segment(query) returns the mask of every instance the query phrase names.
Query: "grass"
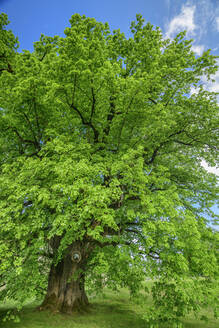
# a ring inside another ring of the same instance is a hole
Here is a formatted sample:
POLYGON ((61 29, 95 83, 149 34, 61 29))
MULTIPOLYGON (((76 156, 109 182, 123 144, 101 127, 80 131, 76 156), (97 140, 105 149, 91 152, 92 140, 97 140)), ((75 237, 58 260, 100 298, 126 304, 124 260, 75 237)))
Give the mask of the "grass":
MULTIPOLYGON (((44 311, 40 312, 36 310, 36 303, 29 303, 23 310, 20 315, 21 319, 20 323, 15 323, 11 321, 5 322, 0 322, 0 327, 3 328, 146 328, 147 326, 145 322, 142 318, 143 311, 142 307, 131 302, 127 290, 123 289, 118 293, 114 293, 108 290, 106 291, 105 296, 96 297, 90 300, 92 305, 88 312, 89 313, 72 316, 56 313, 52 313, 48 311, 44 311)), ((196 319, 192 316, 183 321, 186 328, 215 328, 219 327, 219 321, 211 317, 208 323, 203 322, 196 319)), ((13 308, 13 303, 0 304, 0 315, 9 308, 13 308)), ((145 306, 150 306, 151 302, 149 297, 145 306)))

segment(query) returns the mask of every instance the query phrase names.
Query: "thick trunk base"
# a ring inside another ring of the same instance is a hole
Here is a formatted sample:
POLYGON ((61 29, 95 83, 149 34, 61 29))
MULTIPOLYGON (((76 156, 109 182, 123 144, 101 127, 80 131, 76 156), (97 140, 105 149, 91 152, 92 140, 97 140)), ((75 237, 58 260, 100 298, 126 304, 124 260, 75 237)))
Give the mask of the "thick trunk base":
POLYGON ((52 265, 49 276, 48 286, 47 293, 43 302, 41 306, 40 305, 40 310, 48 309, 54 312, 59 312, 71 314, 74 313, 83 312, 87 310, 89 304, 88 299, 85 292, 84 283, 84 278, 83 267, 82 263, 77 263, 72 260, 71 255, 69 255, 56 265, 52 265))
POLYGON ((59 312, 68 314, 79 313, 83 313, 88 311, 89 303, 87 298, 86 295, 84 296, 79 297, 79 296, 72 295, 72 299, 68 300, 61 301, 57 296, 53 294, 48 297, 45 298, 41 306, 40 305, 40 310, 49 310, 53 312, 59 312))

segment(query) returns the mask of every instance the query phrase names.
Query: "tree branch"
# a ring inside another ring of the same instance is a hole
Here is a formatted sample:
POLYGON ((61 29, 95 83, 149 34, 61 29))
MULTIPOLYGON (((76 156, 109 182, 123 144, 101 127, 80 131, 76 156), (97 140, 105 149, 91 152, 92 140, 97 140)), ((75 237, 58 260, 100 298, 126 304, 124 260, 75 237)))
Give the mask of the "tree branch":
POLYGON ((14 70, 13 70, 11 65, 8 63, 7 62, 8 67, 6 68, 2 68, 1 67, 0 72, 5 71, 9 72, 10 73, 14 73, 14 70))
POLYGON ((20 134, 15 127, 8 127, 8 129, 10 129, 15 132, 15 133, 18 137, 19 139, 22 143, 26 143, 35 145, 35 141, 30 140, 28 139, 24 139, 20 134))
POLYGON ((118 140, 117 149, 119 149, 121 138, 123 127, 124 127, 126 118, 129 110, 132 104, 135 97, 138 92, 138 89, 133 96, 126 110, 125 115, 122 122, 121 128, 119 133, 118 140))
POLYGON ((41 134, 40 130, 39 119, 38 114, 36 108, 36 101, 34 97, 33 100, 33 106, 35 114, 36 122, 38 133, 39 140, 41 138, 41 134))
POLYGON ((95 106, 96 98, 95 100, 94 90, 92 86, 91 90, 92 94, 92 103, 91 114, 90 118, 89 123, 91 123, 93 115, 94 115, 95 110, 95 106))
POLYGON ((33 130, 32 125, 26 113, 24 112, 21 113, 24 115, 24 116, 30 128, 32 135, 34 139, 34 142, 33 143, 38 150, 40 149, 40 146, 36 138, 35 134, 33 130))
POLYGON ((97 143, 98 141, 99 133, 96 129, 91 122, 86 122, 80 111, 79 111, 77 107, 72 104, 71 103, 71 108, 73 108, 77 113, 80 117, 83 124, 88 126, 93 130, 94 136, 94 142, 97 143))
POLYGON ((178 135, 186 131, 183 129, 181 129, 181 130, 171 134, 172 135, 169 135, 165 141, 161 142, 159 146, 156 147, 154 151, 150 160, 144 162, 148 165, 153 163, 158 154, 158 152, 162 147, 164 145, 174 140, 171 140, 171 136, 172 137, 176 135, 178 135))
POLYGON ((157 105, 157 102, 151 98, 148 98, 148 100, 149 100, 156 105, 157 105))

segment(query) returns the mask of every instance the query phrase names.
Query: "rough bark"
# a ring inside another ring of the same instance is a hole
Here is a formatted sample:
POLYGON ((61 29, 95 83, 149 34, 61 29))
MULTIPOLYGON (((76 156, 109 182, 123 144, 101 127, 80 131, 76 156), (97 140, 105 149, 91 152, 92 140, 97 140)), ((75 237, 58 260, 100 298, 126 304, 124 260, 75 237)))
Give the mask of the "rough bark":
POLYGON ((88 299, 86 295, 84 283, 84 273, 86 262, 86 256, 83 251, 83 249, 74 246, 69 249, 66 256, 56 265, 52 264, 49 275, 47 293, 43 302, 40 309, 49 309, 53 311, 57 311, 67 313, 80 312, 85 310, 88 304, 88 299), (75 252, 80 254, 82 256, 78 259, 74 260, 73 256, 75 252))

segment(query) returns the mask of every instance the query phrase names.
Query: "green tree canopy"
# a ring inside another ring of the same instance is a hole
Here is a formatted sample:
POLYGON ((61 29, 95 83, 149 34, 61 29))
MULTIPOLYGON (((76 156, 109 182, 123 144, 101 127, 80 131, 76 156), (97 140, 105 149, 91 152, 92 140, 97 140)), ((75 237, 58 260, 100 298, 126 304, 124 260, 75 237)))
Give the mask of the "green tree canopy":
POLYGON ((146 277, 154 279, 152 290, 155 309, 145 309, 145 318, 152 324, 159 322, 177 322, 178 318, 209 304, 216 304, 214 290, 218 276, 217 232, 209 226, 205 215, 214 216, 210 209, 216 200, 217 185, 216 176, 206 171, 200 163, 203 159, 211 166, 217 165, 218 125, 218 106, 215 94, 204 90, 202 77, 209 79, 217 71, 216 58, 207 51, 197 58, 191 48, 192 41, 186 40, 184 31, 173 40, 165 39, 160 30, 147 23, 138 14, 136 21, 131 23, 131 37, 127 38, 119 29, 111 32, 108 25, 78 14, 72 16, 69 27, 64 30, 65 37, 48 37, 41 34, 40 41, 34 43, 34 51, 17 52, 17 39, 5 27, 8 23, 6 14, 0 14, 0 229, 0 280, 3 287, 0 292, 0 298, 12 298, 22 305, 28 297, 45 297, 41 308, 50 308, 69 313, 88 304, 84 284, 93 289, 101 288, 103 283, 112 288, 128 287, 132 295, 139 295, 146 277), (190 94, 195 87, 198 92, 190 94))

